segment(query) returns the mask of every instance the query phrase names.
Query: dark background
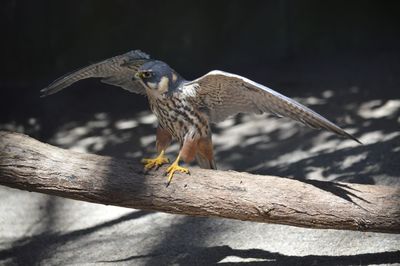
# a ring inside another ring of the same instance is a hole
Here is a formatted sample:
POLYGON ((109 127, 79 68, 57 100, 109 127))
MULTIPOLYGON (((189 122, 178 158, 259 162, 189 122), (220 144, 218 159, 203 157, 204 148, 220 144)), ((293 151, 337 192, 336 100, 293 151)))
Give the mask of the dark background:
POLYGON ((47 121, 35 136, 44 139, 52 135, 55 127, 61 122, 78 120, 97 112, 135 112, 147 108, 146 99, 95 81, 84 81, 51 98, 39 99, 39 90, 58 77, 81 66, 135 49, 141 49, 156 58, 167 62, 188 79, 193 79, 213 69, 219 69, 240 74, 265 84, 291 96, 311 95, 325 89, 336 90, 346 90, 357 87, 361 96, 399 98, 400 5, 398 1, 202 1, 195 2, 177 1, 32 1, 5 0, 1 2, 2 52, 0 84, 1 88, 1 123, 19 123, 29 130, 28 118, 36 117, 41 124, 47 121))

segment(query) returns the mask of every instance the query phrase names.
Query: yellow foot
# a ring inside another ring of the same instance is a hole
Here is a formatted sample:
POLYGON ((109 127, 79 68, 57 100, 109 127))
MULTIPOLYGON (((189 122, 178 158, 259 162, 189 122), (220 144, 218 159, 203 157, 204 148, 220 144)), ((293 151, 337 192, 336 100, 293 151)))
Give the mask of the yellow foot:
POLYGON ((190 173, 189 169, 179 166, 178 162, 179 160, 179 156, 178 158, 172 165, 167 168, 166 172, 168 175, 168 179, 167 186, 169 185, 175 172, 178 171, 183 173, 190 174, 190 173))
POLYGON ((165 156, 164 155, 164 151, 160 151, 162 152, 155 158, 145 158, 140 161, 144 164, 144 167, 146 171, 147 171, 153 168, 158 168, 164 164, 167 163, 169 163, 169 159, 165 156))

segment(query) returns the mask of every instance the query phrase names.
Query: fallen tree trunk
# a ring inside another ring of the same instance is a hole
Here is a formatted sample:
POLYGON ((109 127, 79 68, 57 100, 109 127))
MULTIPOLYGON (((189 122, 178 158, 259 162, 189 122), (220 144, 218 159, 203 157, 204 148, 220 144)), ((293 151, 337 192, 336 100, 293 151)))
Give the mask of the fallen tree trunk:
POLYGON ((293 179, 270 176, 263 176, 231 171, 223 171, 192 169, 191 175, 176 174, 171 185, 166 187, 166 177, 163 175, 165 168, 144 175, 140 164, 130 161, 95 155, 77 153, 42 143, 25 135, 7 132, 0 132, 0 185, 44 193, 80 200, 103 204, 189 215, 222 217, 250 221, 283 224, 314 228, 325 228, 400 233, 400 189, 395 187, 339 183, 308 180, 299 181, 293 179))

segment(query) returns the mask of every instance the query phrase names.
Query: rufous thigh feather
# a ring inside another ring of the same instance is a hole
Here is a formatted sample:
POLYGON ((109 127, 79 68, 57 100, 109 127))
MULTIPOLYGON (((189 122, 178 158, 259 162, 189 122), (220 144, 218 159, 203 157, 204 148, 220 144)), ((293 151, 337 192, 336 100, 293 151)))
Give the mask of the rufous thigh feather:
POLYGON ((158 126, 157 130, 156 139, 156 144, 157 152, 159 153, 163 150, 164 150, 168 147, 172 140, 172 137, 170 133, 166 130, 158 126))
POLYGON ((186 139, 183 144, 179 153, 184 162, 189 163, 194 160, 196 153, 197 153, 198 139, 186 139))
POLYGON ((202 164, 200 166, 204 168, 215 169, 216 169, 216 164, 214 160, 213 150, 213 146, 212 141, 210 137, 206 137, 208 138, 203 138, 199 139, 197 148, 198 156, 197 154, 198 162, 202 164))

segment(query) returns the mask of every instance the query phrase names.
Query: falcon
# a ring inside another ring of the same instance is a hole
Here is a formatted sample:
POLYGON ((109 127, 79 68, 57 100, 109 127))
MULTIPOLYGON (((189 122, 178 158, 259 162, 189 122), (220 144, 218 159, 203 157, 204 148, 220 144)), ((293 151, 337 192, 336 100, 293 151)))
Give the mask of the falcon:
POLYGON ((192 81, 186 80, 168 65, 162 61, 151 59, 149 55, 139 50, 135 50, 85 67, 59 78, 42 90, 42 97, 56 93, 78 81, 89 78, 101 78, 102 82, 120 87, 131 92, 147 96, 151 110, 158 119, 158 124, 156 136, 156 147, 158 154, 155 158, 146 158, 141 160, 146 171, 170 162, 164 153, 172 140, 177 140, 180 145, 180 150, 176 160, 165 170, 168 177, 167 187, 169 185, 175 172, 190 173, 188 168, 180 166, 180 160, 188 163, 196 159, 200 167, 210 169, 216 169, 212 141, 212 133, 209 124, 219 122, 239 113, 252 113, 261 114, 267 112, 280 117, 288 117, 315 129, 324 129, 343 137, 348 138, 360 143, 356 138, 314 111, 303 105, 269 88, 244 77, 226 72, 217 70, 212 71, 192 81))

